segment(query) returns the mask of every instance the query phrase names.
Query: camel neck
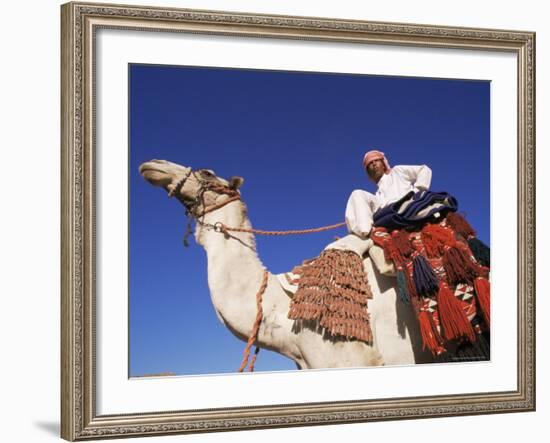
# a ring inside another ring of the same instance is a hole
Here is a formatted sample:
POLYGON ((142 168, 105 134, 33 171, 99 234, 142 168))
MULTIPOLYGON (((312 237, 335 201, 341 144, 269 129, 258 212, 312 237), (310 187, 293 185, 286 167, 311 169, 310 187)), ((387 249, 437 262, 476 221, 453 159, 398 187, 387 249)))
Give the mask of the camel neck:
MULTIPOLYGON (((235 333, 246 340, 252 329, 253 324, 257 314, 256 299, 256 294, 261 284, 264 268, 257 254, 254 235, 250 233, 234 232, 229 235, 204 227, 199 226, 196 233, 196 241, 206 249, 208 265, 208 283, 213 304, 220 319, 235 333)), ((240 201, 234 201, 220 209, 205 215, 204 222, 212 225, 219 221, 230 227, 241 228, 251 228, 246 211, 246 206, 240 201)))
MULTIPOLYGON (((195 240, 206 249, 209 267, 218 273, 222 270, 234 270, 239 268, 241 264, 247 267, 247 273, 261 273, 263 266, 257 254, 255 237, 252 233, 244 232, 231 232, 227 235, 209 228, 198 225, 195 240)), ((247 209, 243 201, 237 200, 230 203, 223 207, 204 216, 204 223, 210 226, 220 222, 229 227, 250 229, 251 225, 247 215, 247 209)))
POLYGON ((232 243, 239 243, 243 246, 255 251, 255 238, 252 233, 242 232, 231 233, 231 237, 227 238, 223 233, 217 232, 211 227, 219 222, 229 227, 249 229, 251 225, 247 215, 247 209, 245 205, 242 201, 238 200, 230 203, 214 211, 208 213, 201 217, 196 229, 195 238, 198 244, 204 247, 207 251, 213 247, 218 247, 220 243, 228 246, 232 243))

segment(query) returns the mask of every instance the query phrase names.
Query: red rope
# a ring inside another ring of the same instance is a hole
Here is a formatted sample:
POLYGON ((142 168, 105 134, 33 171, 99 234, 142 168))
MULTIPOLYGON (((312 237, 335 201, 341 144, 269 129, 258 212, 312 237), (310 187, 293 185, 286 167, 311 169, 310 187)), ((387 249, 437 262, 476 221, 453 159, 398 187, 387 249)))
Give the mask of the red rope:
POLYGON ((229 227, 220 222, 222 232, 223 231, 244 232, 257 234, 262 235, 286 235, 305 234, 325 231, 337 228, 345 225, 345 222, 343 222, 332 225, 309 229, 299 230, 275 231, 270 231, 251 228, 237 228, 229 227))
POLYGON ((201 214, 196 217, 201 217, 208 213, 220 208, 224 206, 233 201, 240 200, 240 196, 236 195, 229 198, 220 203, 213 205, 209 207, 205 208, 201 214))
MULTIPOLYGON (((262 297, 267 287, 268 279, 268 272, 265 268, 264 271, 261 285, 256 296, 257 313, 253 328, 244 351, 243 359, 239 368, 238 372, 243 372, 249 362, 251 346, 256 343, 258 336, 260 325, 263 317, 262 308, 262 297)), ((250 363, 249 372, 253 371, 257 355, 259 351, 259 347, 256 347, 255 355, 250 363)))
MULTIPOLYGON (((316 228, 300 230, 274 231, 269 231, 256 229, 234 228, 229 227, 220 222, 216 224, 221 225, 221 230, 227 232, 231 231, 236 232, 244 232, 262 235, 288 235, 312 233, 325 231, 337 228, 345 225, 347 223, 343 222, 332 225, 316 228)), ((236 200, 240 200, 240 196, 237 191, 229 189, 223 186, 211 186, 208 190, 213 190, 230 196, 230 198, 219 203, 205 208, 201 214, 196 217, 201 217, 208 213, 212 212, 236 200)))

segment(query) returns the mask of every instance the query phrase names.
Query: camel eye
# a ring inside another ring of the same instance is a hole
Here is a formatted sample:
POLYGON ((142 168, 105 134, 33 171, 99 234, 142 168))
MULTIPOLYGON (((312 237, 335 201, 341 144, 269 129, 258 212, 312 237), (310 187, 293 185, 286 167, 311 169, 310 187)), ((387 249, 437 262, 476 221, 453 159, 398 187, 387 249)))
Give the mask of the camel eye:
POLYGON ((206 178, 213 178, 214 176, 214 175, 211 171, 203 169, 203 170, 200 171, 201 175, 206 178))

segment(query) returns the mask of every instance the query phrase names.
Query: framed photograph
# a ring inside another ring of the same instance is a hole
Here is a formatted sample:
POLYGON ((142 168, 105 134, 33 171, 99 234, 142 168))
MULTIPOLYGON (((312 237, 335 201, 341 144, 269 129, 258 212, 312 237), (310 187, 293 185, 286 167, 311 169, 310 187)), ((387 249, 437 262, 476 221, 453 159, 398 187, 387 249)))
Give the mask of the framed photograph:
POLYGON ((526 411, 535 410, 535 34, 529 32, 98 4, 76 2, 62 5, 62 437, 68 440, 188 433, 526 411))

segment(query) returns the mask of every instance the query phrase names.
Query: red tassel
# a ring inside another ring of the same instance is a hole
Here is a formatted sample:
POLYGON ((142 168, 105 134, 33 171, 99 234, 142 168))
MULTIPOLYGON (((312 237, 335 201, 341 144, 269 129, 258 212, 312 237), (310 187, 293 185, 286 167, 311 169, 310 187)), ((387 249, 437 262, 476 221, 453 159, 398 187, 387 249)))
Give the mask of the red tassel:
POLYGON ((384 253, 386 261, 393 262, 396 266, 400 266, 404 263, 405 259, 401 254, 394 244, 391 238, 388 238, 384 243, 384 253))
POLYGON ((427 224, 422 230, 421 234, 424 247, 429 258, 437 258, 443 255, 445 246, 454 246, 456 242, 453 232, 449 229, 439 225, 433 224, 427 224))
POLYGON ((392 244, 390 239, 388 238, 386 238, 381 245, 382 249, 383 248, 385 260, 391 262, 392 260, 391 254, 392 244))
POLYGON ((418 293, 417 293, 413 278, 411 273, 407 267, 404 267, 404 271, 406 278, 407 288, 409 293, 411 297, 417 299, 418 297, 418 293))
POLYGON ((445 351, 445 349, 442 345, 443 341, 434 324, 433 319, 430 313, 426 311, 422 310, 419 313, 418 317, 420 328, 423 344, 423 349, 428 348, 435 357, 445 351))
POLYGON ((466 254, 463 250, 455 246, 449 248, 447 247, 443 256, 443 263, 449 284, 453 286, 459 283, 473 284, 474 279, 479 276, 478 269, 476 265, 466 254))
POLYGON ((444 337, 448 340, 458 339, 463 337, 467 338, 470 342, 474 342, 476 338, 474 330, 461 305, 460 301, 456 298, 452 290, 445 284, 441 284, 437 297, 438 308, 440 323, 442 327, 444 337))
POLYGON ((490 327, 490 282, 486 279, 480 277, 474 280, 474 287, 477 298, 478 304, 481 311, 483 317, 489 327, 490 327))
POLYGON ((457 234, 461 235, 464 239, 468 239, 476 235, 475 231, 462 215, 452 212, 446 215, 446 220, 448 223, 457 234))
POLYGON ((413 252, 413 249, 410 243, 409 239, 410 233, 403 229, 404 230, 394 230, 391 234, 391 238, 393 245, 400 255, 405 258, 410 257, 413 252))

